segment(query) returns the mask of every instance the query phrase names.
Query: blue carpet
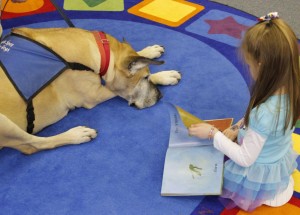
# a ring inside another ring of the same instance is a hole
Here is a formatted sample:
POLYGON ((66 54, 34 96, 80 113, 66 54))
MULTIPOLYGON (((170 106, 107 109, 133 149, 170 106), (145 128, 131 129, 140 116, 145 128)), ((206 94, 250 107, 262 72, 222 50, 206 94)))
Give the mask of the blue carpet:
MULTIPOLYGON (((243 116, 249 98, 248 85, 251 81, 237 57, 238 38, 222 34, 216 35, 208 34, 202 23, 217 16, 221 19, 229 15, 240 21, 244 25, 251 25, 256 19, 248 14, 208 1, 193 1, 205 6, 205 11, 196 15, 179 27, 174 28, 129 14, 126 10, 141 1, 132 0, 125 2, 124 11, 116 12, 91 12, 65 11, 77 27, 93 30, 103 30, 120 40, 124 37, 137 50, 152 44, 162 44, 166 50, 162 58, 166 63, 164 65, 151 67, 152 72, 173 69, 182 72, 182 81, 176 86, 160 87, 164 97, 158 104, 148 109, 138 110, 128 106, 126 101, 120 98, 114 98, 90 110, 80 108, 70 112, 68 116, 57 123, 48 127, 37 135, 44 136, 56 134, 78 125, 85 125, 98 130, 99 136, 89 143, 76 146, 66 146, 28 156, 11 149, 0 150, 0 215, 61 215, 65 214, 80 215, 118 214, 129 215, 137 214, 154 215, 197 214, 195 210, 204 197, 161 197, 160 193, 165 155, 169 140, 170 120, 164 102, 170 102, 179 106, 202 119, 233 117, 235 122, 243 116)), ((56 12, 28 16, 2 21, 6 33, 13 27, 21 25, 31 27, 67 27, 56 12)), ((209 210, 210 214, 218 214, 223 209, 219 206, 209 210)), ((57 1, 63 7, 63 0, 57 1)), ((208 197, 214 199, 210 203, 216 201, 215 197, 208 197)))

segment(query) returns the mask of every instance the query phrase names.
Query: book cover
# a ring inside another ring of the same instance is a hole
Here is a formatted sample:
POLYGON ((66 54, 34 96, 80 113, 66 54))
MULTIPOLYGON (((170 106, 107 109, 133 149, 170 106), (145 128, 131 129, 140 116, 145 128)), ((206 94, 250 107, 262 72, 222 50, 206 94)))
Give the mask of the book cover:
POLYGON ((222 130, 223 130, 231 126, 233 119, 231 118, 211 120, 205 121, 198 118, 177 106, 167 103, 168 109, 170 115, 171 123, 169 145, 166 153, 161 192, 161 196, 182 196, 205 195, 219 195, 222 189, 223 167, 224 155, 213 147, 212 140, 203 140, 195 137, 189 136, 187 128, 192 124, 199 123, 210 123, 222 130))

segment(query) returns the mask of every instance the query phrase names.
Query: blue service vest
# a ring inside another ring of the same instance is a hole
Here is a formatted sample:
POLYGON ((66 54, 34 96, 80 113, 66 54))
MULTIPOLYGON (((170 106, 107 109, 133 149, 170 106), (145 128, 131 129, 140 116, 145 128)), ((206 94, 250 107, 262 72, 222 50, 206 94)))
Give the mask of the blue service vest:
POLYGON ((0 44, 0 65, 12 83, 23 99, 27 102, 31 100, 44 88, 66 69, 70 68, 68 63, 51 49, 37 42, 22 36, 14 34, 4 37, 0 44))
POLYGON ((79 63, 73 63, 67 62, 55 52, 42 44, 23 36, 12 33, 1 40, 0 47, 0 65, 15 88, 20 95, 25 101, 27 105, 27 132, 32 133, 33 132, 35 116, 32 100, 35 96, 64 71, 68 68, 78 70, 93 70, 88 67, 79 63))

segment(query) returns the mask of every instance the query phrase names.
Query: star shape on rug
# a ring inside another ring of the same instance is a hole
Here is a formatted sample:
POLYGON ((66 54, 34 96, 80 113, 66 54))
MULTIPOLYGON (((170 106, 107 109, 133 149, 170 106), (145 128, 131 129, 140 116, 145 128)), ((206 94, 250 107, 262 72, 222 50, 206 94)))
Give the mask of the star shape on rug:
POLYGON ((210 25, 210 30, 209 28, 208 34, 225 34, 229 36, 233 37, 237 39, 241 39, 242 37, 242 32, 246 30, 249 26, 246 26, 239 23, 231 16, 229 16, 221 20, 206 20, 204 21, 210 25))

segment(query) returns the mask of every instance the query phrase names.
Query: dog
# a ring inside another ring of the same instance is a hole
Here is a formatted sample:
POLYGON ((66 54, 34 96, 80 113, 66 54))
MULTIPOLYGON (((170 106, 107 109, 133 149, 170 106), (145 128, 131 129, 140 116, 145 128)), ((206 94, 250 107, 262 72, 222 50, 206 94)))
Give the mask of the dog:
MULTIPOLYGON (((109 45, 109 63, 106 62, 107 70, 105 74, 99 75, 104 58, 99 52, 99 45, 94 32, 78 28, 43 28, 39 29, 21 28, 12 29, 12 34, 23 38, 27 38, 51 50, 66 61, 81 65, 83 69, 79 71, 75 68, 67 68, 55 79, 35 96, 32 100, 35 118, 32 134, 25 131, 28 126, 28 119, 25 114, 28 110, 28 105, 7 76, 4 68, 0 68, 0 147, 9 147, 20 151, 25 154, 31 154, 69 144, 78 144, 87 142, 97 136, 97 131, 91 128, 79 126, 57 135, 49 137, 39 137, 34 134, 51 124, 55 123, 67 115, 70 110, 79 107, 90 109, 101 103, 114 97, 119 96, 127 100, 129 105, 134 106, 140 109, 152 106, 162 97, 157 85, 176 85, 181 78, 180 72, 173 70, 158 72, 152 75, 147 67, 151 64, 160 65, 163 61, 154 60, 164 54, 164 47, 159 45, 149 46, 137 52, 125 41, 121 42, 109 34, 105 34, 106 38, 102 40, 109 45), (104 81, 106 85, 102 84, 100 78, 104 81)), ((39 69, 43 71, 44 67, 39 69)))

